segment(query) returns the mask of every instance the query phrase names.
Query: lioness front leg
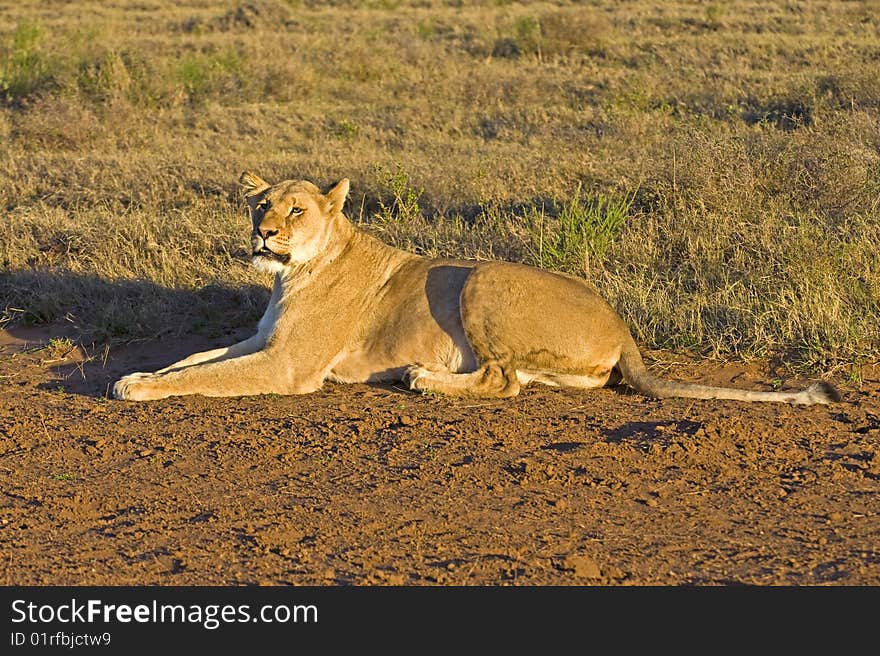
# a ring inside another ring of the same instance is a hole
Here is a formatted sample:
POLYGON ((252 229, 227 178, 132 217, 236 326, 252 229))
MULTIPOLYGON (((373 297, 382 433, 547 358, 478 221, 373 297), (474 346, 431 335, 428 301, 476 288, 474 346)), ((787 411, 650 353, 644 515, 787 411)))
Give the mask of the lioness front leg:
POLYGON ((113 396, 118 399, 144 401, 176 396, 195 394, 218 397, 266 394, 289 394, 306 393, 317 390, 323 381, 320 374, 297 375, 280 359, 265 351, 255 353, 231 359, 188 366, 184 368, 150 374, 136 373, 123 377, 114 385, 113 396))
POLYGON ((179 361, 165 367, 155 372, 159 374, 199 364, 235 358, 254 353, 265 347, 265 340, 259 333, 247 339, 227 347, 223 347, 195 353, 179 361))

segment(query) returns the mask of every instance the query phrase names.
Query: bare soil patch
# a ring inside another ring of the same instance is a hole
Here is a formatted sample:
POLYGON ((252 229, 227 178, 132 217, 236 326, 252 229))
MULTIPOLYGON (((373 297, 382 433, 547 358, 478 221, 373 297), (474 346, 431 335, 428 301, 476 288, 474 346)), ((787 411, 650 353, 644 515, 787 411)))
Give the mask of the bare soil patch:
MULTIPOLYGON (((191 396, 140 404, 107 400, 107 388, 120 374, 162 366, 196 349, 230 341, 203 339, 200 343, 136 344, 104 353, 40 349, 54 330, 4 330, 0 341, 0 584, 99 585, 148 584, 489 585, 880 585, 880 372, 866 367, 860 384, 841 384, 845 402, 832 406, 803 407, 724 401, 650 400, 618 388, 585 392, 532 386, 512 401, 471 401, 417 395, 393 386, 330 385, 310 396, 215 399, 191 396)), ((664 374, 686 380, 764 389, 775 375, 766 364, 682 363, 665 367, 664 374)), ((800 386, 804 380, 784 380, 782 386, 800 386)))

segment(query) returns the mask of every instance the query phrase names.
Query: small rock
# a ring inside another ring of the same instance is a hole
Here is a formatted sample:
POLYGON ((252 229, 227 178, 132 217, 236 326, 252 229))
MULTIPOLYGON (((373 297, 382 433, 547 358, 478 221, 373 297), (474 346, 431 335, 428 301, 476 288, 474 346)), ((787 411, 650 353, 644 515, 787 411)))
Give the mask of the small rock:
POLYGON ((182 561, 176 558, 166 555, 159 555, 157 559, 159 566, 165 571, 171 573, 176 573, 182 570, 184 566, 182 561))
POLYGON ((408 415, 401 415, 399 418, 399 423, 404 426, 411 426, 417 423, 416 419, 408 415))
POLYGON ((581 555, 579 556, 570 556, 565 559, 564 566, 567 569, 573 570, 576 576, 581 578, 594 579, 601 577, 601 571, 599 566, 590 556, 581 555))
POLYGON ((607 577, 614 579, 620 579, 625 578, 626 575, 624 571, 617 567, 609 566, 604 569, 603 572, 607 577))

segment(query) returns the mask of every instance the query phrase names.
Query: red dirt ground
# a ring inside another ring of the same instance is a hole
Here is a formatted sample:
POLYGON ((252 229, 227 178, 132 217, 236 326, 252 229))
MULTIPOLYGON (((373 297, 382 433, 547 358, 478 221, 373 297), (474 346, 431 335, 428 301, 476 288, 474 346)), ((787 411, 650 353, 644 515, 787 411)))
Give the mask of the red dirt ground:
MULTIPOLYGON (((866 367, 860 384, 840 384, 845 401, 832 406, 798 407, 725 401, 651 400, 620 387, 587 392, 532 386, 512 400, 472 401, 417 395, 393 386, 333 385, 308 396, 217 399, 190 396, 140 404, 106 399, 107 388, 124 372, 157 368, 220 341, 133 345, 103 354, 38 349, 59 330, 11 329, 0 334, 0 585, 99 585, 146 584, 489 585, 880 585, 880 370, 866 367)), ((765 390, 775 375, 766 364, 697 364, 680 359, 654 371, 679 379, 765 390)), ((791 379, 783 387, 799 386, 808 381, 791 379)))

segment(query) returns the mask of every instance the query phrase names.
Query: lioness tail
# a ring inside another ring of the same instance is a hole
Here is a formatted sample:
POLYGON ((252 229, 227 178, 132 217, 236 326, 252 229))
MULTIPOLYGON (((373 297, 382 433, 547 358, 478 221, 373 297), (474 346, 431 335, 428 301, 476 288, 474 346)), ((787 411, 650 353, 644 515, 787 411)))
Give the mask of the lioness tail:
POLYGON ((823 381, 815 383, 802 391, 761 392, 666 380, 652 375, 645 366, 641 355, 634 341, 623 349, 617 365, 626 382, 638 392, 647 396, 658 398, 677 397, 704 399, 727 399, 747 401, 781 402, 804 405, 815 404, 827 404, 841 401, 841 394, 832 384, 823 381))

